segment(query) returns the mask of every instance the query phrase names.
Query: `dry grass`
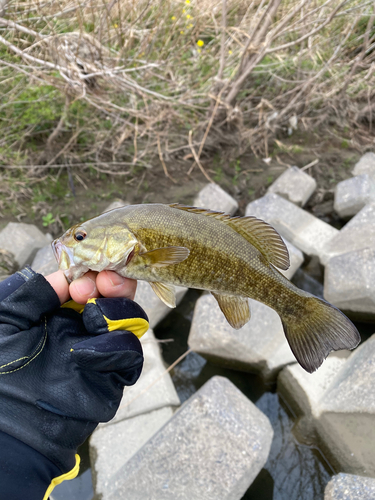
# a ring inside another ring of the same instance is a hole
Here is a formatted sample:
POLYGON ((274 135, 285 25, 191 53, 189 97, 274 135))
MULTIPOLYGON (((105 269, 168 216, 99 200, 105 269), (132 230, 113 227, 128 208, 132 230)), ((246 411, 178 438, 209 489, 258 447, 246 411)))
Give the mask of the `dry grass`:
MULTIPOLYGON (((309 131, 318 126, 345 133, 359 149, 374 145, 372 129, 374 112, 375 54, 374 2, 363 0, 221 0, 159 1, 103 0, 34 0, 30 1, 10 1, 5 5, 0 22, 0 91, 4 97, 0 106, 0 118, 4 132, 0 138, 0 161, 3 167, 3 183, 9 180, 9 167, 31 167, 31 175, 38 177, 45 168, 89 167, 116 175, 127 175, 134 167, 151 168, 156 161, 161 162, 166 176, 171 177, 167 167, 169 160, 189 153, 195 164, 207 175, 199 158, 221 148, 234 147, 237 155, 250 147, 256 155, 267 156, 274 137, 290 133, 296 128, 309 131)), ((20 178, 19 170, 12 170, 11 179, 20 178)))

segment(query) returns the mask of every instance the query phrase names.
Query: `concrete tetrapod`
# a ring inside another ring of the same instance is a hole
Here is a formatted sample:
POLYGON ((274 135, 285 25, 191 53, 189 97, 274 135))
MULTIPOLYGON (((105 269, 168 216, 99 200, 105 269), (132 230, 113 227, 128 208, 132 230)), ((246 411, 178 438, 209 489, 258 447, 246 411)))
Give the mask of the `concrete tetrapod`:
POLYGON ((273 435, 273 431, 268 418, 227 379, 220 377, 213 377, 181 407, 161 430, 150 439, 112 479, 112 492, 105 500, 117 500, 121 498, 162 500, 240 500, 267 460, 273 435))

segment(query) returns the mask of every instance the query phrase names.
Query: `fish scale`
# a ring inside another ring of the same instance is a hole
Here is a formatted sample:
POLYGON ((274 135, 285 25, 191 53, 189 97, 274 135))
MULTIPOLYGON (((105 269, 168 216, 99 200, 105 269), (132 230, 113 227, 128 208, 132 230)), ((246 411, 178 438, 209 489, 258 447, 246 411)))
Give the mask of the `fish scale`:
POLYGON ((97 271, 113 270, 126 277, 148 281, 157 295, 169 306, 175 307, 174 284, 211 291, 230 325, 238 329, 250 319, 248 297, 262 302, 275 310, 280 316, 289 345, 301 366, 309 372, 316 370, 331 350, 352 349, 358 345, 360 338, 357 329, 343 313, 327 302, 299 289, 283 276, 276 268, 287 269, 289 264, 288 252, 283 241, 276 231, 266 223, 254 217, 233 217, 213 211, 179 205, 146 204, 121 207, 74 226, 52 244, 60 267, 69 281, 78 278, 90 269, 97 271))

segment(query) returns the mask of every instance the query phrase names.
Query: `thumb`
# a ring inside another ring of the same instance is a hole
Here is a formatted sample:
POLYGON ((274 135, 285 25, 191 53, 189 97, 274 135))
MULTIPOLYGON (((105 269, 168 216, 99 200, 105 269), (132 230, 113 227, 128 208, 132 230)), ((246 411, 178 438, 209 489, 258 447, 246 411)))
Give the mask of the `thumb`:
POLYGON ((148 330, 149 325, 147 316, 144 310, 135 302, 127 298, 92 298, 87 303, 83 312, 82 317, 86 330, 92 335, 98 335, 119 330, 126 330, 131 332, 139 338, 148 330))

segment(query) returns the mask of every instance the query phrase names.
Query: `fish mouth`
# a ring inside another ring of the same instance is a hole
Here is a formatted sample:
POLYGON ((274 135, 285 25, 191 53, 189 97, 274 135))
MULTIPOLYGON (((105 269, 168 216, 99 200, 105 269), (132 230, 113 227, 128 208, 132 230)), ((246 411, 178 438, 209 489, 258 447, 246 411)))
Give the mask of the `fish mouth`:
POLYGON ((59 266, 59 269, 64 270, 68 270, 72 266, 74 266, 74 260, 72 250, 66 246, 59 239, 55 239, 51 244, 54 255, 59 266))

